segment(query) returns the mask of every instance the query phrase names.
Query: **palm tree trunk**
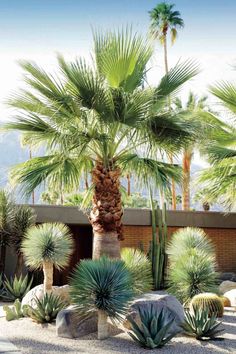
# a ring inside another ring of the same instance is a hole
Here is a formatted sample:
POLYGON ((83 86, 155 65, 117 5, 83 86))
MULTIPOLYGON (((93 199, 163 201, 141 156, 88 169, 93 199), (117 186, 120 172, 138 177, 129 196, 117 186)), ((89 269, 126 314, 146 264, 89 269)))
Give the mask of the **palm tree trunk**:
POLYGON ((120 180, 121 174, 120 169, 113 166, 112 161, 107 168, 101 162, 97 162, 92 172, 92 179, 95 189, 93 199, 93 206, 90 215, 90 221, 93 228, 94 239, 93 244, 93 258, 98 258, 103 255, 106 255, 113 258, 120 258, 120 240, 123 239, 122 230, 122 217, 123 213, 121 200, 120 187, 120 180))
POLYGON ((103 311, 99 310, 98 313, 98 339, 101 340, 105 339, 109 337, 109 329, 108 318, 107 314, 103 311))
POLYGON ((183 184, 182 191, 183 189, 182 196, 182 210, 189 210, 190 208, 190 172, 191 164, 192 152, 186 149, 184 152, 183 161, 183 184))
POLYGON ((44 291, 45 295, 47 292, 48 294, 52 292, 53 278, 53 264, 51 262, 46 261, 44 262, 43 263, 44 284, 44 291))
POLYGON ((127 175, 127 195, 130 196, 131 194, 131 183, 130 179, 131 177, 129 172, 127 175))
POLYGON ((20 252, 17 256, 17 261, 15 269, 15 275, 19 278, 22 274, 23 273, 23 269, 24 261, 23 254, 20 252))
MULTIPOLYGON (((163 44, 164 50, 164 56, 165 70, 167 76, 169 70, 168 67, 168 63, 167 46, 167 31, 165 35, 164 33, 164 40, 163 44)), ((175 210, 176 210, 176 188, 174 179, 172 179, 171 185, 172 203, 172 209, 175 210)), ((173 157, 171 153, 170 159, 170 163, 173 164, 173 157)), ((169 109, 171 108, 170 106, 171 102, 170 101, 170 97, 168 97, 168 101, 169 109)))

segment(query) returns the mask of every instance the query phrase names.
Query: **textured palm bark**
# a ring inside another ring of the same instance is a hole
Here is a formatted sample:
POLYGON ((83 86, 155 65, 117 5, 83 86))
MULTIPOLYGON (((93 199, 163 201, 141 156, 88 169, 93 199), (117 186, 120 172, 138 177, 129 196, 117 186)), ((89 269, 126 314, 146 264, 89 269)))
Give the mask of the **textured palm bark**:
POLYGON ((107 167, 98 162, 92 172, 92 181, 95 186, 92 209, 90 215, 90 221, 93 228, 94 237, 93 250, 93 258, 98 258, 102 255, 106 255, 115 258, 120 258, 120 243, 119 241, 123 239, 122 228, 122 218, 123 214, 120 189, 120 179, 121 173, 119 168, 114 167, 112 163, 107 167))
POLYGON ((109 337, 109 329, 108 318, 107 314, 103 311, 99 310, 98 313, 98 339, 101 340, 105 339, 109 337))
POLYGON ((44 294, 48 293, 49 295, 52 291, 53 279, 53 264, 51 262, 45 261, 44 263, 43 261, 43 265, 44 283, 44 294))
POLYGON ((182 198, 182 209, 188 211, 190 208, 190 172, 191 164, 192 152, 187 150, 184 151, 183 162, 183 184, 182 191, 183 189, 182 198))

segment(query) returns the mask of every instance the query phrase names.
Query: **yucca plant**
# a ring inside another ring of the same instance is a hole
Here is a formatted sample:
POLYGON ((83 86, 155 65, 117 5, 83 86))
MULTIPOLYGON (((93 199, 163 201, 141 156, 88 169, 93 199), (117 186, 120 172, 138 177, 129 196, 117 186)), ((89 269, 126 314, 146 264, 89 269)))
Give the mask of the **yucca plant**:
POLYGON ((28 266, 32 269, 43 269, 44 277, 44 292, 49 294, 52 290, 53 280, 53 267, 54 267, 60 270, 64 268, 68 265, 70 257, 73 251, 73 240, 69 229, 66 225, 57 223, 47 223, 40 225, 31 227, 27 232, 22 243, 22 251, 24 255, 26 264, 28 266))
POLYGON ((196 295, 205 292, 217 292, 217 274, 215 271, 216 264, 214 259, 212 256, 208 255, 203 252, 196 249, 192 249, 183 255, 181 257, 177 262, 170 264, 169 269, 168 282, 169 286, 168 291, 179 299, 183 304, 188 305, 190 300, 196 295))
POLYGON ((82 260, 75 270, 70 282, 71 288, 71 296, 72 302, 76 304, 79 313, 83 314, 89 314, 94 312, 98 312, 98 339, 104 339, 109 336, 108 317, 113 320, 123 320, 127 312, 129 303, 132 299, 134 295, 132 277, 124 262, 120 260, 114 260, 104 257, 97 260, 82 260))
POLYGON ((17 320, 23 317, 27 317, 28 315, 28 311, 29 307, 27 305, 23 305, 22 307, 20 300, 18 299, 14 302, 13 306, 9 306, 5 305, 3 307, 4 312, 5 310, 6 316, 6 320, 8 321, 17 320))
POLYGON ((163 308, 161 311, 158 311, 153 304, 150 304, 144 308, 140 307, 138 309, 141 324, 139 324, 131 317, 133 316, 128 316, 128 319, 131 325, 131 331, 128 332, 131 337, 142 347, 151 349, 158 348, 162 347, 175 336, 178 332, 170 332, 171 327, 175 319, 172 313, 168 310, 163 308))
POLYGON ((11 230, 11 234, 10 238, 11 244, 14 248, 17 255, 17 261, 15 271, 16 276, 18 277, 22 274, 24 261, 22 252, 21 251, 21 245, 25 235, 27 231, 31 226, 35 224, 36 218, 36 216, 34 210, 30 207, 26 205, 21 205, 16 207, 14 215, 14 219, 11 230))
POLYGON ((31 287, 32 286, 33 278, 29 279, 28 275, 24 276, 21 275, 19 278, 15 275, 14 278, 7 279, 6 277, 3 284, 6 292, 5 297, 6 297, 10 300, 14 300, 18 299, 21 301, 26 294, 27 294, 31 287))
POLYGON ((187 228, 182 228, 178 230, 172 235, 171 240, 168 245, 167 250, 168 257, 171 263, 178 261, 181 256, 186 253, 186 251, 193 249, 198 249, 196 250, 202 251, 210 255, 214 256, 214 251, 215 253, 214 247, 210 240, 207 236, 205 232, 201 228, 185 227, 187 228))
POLYGON ((51 293, 49 294, 46 293, 42 299, 43 300, 39 300, 37 297, 35 300, 36 307, 34 308, 33 308, 29 306, 28 313, 29 317, 30 317, 35 321, 39 323, 49 323, 53 322, 56 318, 58 313, 64 308, 66 307, 66 304, 61 300, 60 296, 56 296, 51 293))
POLYGON ((168 276, 169 292, 176 296, 181 302, 187 305, 193 296, 203 292, 217 292, 217 279, 218 275, 215 270, 216 268, 216 263, 214 249, 213 245, 207 237, 203 230, 195 228, 185 228, 177 231, 173 236, 167 248, 167 252, 169 259, 168 276))
POLYGON ((194 307, 192 311, 186 310, 185 315, 185 321, 182 327, 187 335, 192 336, 199 340, 210 339, 217 339, 217 336, 225 330, 223 329, 218 329, 222 322, 220 322, 216 320, 216 316, 214 315, 209 318, 208 314, 208 310, 205 310, 194 307))
POLYGON ((134 289, 135 293, 142 294, 152 289, 153 284, 151 268, 151 263, 147 257, 144 253, 137 249, 129 248, 124 248, 121 252, 121 259, 124 261, 127 268, 130 272, 132 276, 134 289))

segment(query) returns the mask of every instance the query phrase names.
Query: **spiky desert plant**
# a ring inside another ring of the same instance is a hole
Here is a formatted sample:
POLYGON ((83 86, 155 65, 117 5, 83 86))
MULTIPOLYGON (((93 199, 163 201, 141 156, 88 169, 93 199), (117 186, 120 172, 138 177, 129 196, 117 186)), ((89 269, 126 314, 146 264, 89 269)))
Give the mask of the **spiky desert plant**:
POLYGON ((183 303, 187 305, 192 298, 194 296, 200 293, 207 292, 217 292, 217 274, 215 271, 216 264, 214 259, 212 256, 208 255, 203 252, 196 249, 192 249, 187 252, 180 257, 178 261, 175 262, 169 266, 169 275, 168 279, 169 287, 168 291, 179 299, 183 303))
POLYGON ((177 332, 170 333, 170 329, 175 319, 172 313, 168 310, 163 308, 159 313, 153 304, 149 304, 147 307, 143 308, 139 307, 138 311, 141 323, 139 325, 131 316, 127 317, 131 325, 131 331, 128 332, 131 337, 142 347, 152 349, 162 347, 175 336, 177 332))
POLYGON ((124 262, 120 260, 114 260, 104 257, 96 260, 82 260, 75 270, 70 282, 71 288, 71 301, 77 305, 78 312, 82 314, 89 314, 93 312, 98 312, 98 339, 103 339, 107 338, 109 334, 107 321, 108 317, 115 320, 122 320, 126 313, 127 313, 129 301, 131 301, 134 295, 132 277, 124 262))
POLYGON ((0 275, 4 275, 5 271, 6 249, 10 244, 10 240, 11 230, 14 218, 15 208, 15 204, 13 198, 11 194, 5 190, 0 190, 0 275))
POLYGON ((33 278, 29 279, 28 275, 24 276, 21 275, 19 278, 16 276, 13 278, 8 279, 6 278, 4 282, 4 287, 6 291, 6 295, 5 296, 10 300, 14 300, 18 299, 21 301, 23 297, 27 294, 31 287, 32 286, 33 278))
POLYGON ((17 320, 23 317, 27 317, 28 315, 28 311, 29 307, 27 305, 23 305, 22 307, 20 300, 18 299, 16 299, 13 305, 14 306, 10 306, 4 305, 3 308, 4 312, 5 310, 6 316, 6 320, 8 321, 17 320))
POLYGON ((28 266, 32 269, 43 269, 44 275, 44 292, 49 294, 52 290, 53 280, 53 266, 60 270, 64 268, 68 265, 70 257, 73 251, 73 240, 69 229, 66 225, 58 223, 46 223, 41 225, 32 227, 28 230, 22 243, 22 251, 24 255, 26 264, 28 266))
POLYGON ((188 227, 182 228, 177 231, 173 234, 169 243, 166 251, 168 255, 169 261, 172 263, 179 260, 179 258, 189 250, 194 249, 198 249, 196 250, 202 251, 210 255, 214 256, 214 247, 212 243, 203 230, 199 228, 188 227))
POLYGON ((217 317, 222 317, 224 312, 224 308, 223 303, 220 297, 217 295, 213 293, 200 293, 202 294, 195 295, 192 299, 190 303, 190 309, 197 308, 199 308, 208 311, 208 316, 211 317, 214 315, 217 317))
POLYGON ((134 288, 135 293, 140 294, 151 290, 153 285, 152 275, 151 268, 151 263, 145 254, 141 251, 137 249, 131 248, 124 248, 121 252, 121 259, 124 261, 126 266, 132 275, 134 288))
POLYGON ((213 245, 207 237, 203 230, 196 228, 185 228, 179 230, 173 234, 172 238, 167 248, 167 252, 169 260, 168 277, 169 287, 169 291, 179 299, 182 303, 188 303, 194 295, 204 292, 216 292, 217 290, 216 284, 218 275, 215 271, 216 267, 216 263, 214 249, 213 245))
POLYGON ((24 260, 23 259, 23 255, 21 251, 21 245, 25 235, 28 229, 35 224, 36 219, 36 215, 33 209, 30 207, 26 205, 22 205, 20 206, 16 206, 12 227, 10 241, 14 248, 17 255, 17 261, 15 271, 16 276, 19 277, 21 276, 23 269, 24 260))
POLYGON ((39 300, 37 297, 35 300, 36 307, 34 308, 33 308, 29 306, 28 313, 29 317, 30 317, 35 321, 39 323, 48 323, 52 322, 56 319, 57 315, 62 309, 66 307, 66 304, 62 301, 60 296, 56 296, 52 293, 48 294, 46 293, 42 299, 43 300, 39 300))
POLYGON ((193 311, 186 310, 185 315, 185 320, 182 326, 182 327, 187 335, 192 336, 199 340, 208 339, 216 339, 218 335, 224 331, 224 329, 219 329, 219 326, 222 324, 216 320, 216 316, 213 316, 209 318, 207 310, 203 310, 198 308, 193 308, 193 311))

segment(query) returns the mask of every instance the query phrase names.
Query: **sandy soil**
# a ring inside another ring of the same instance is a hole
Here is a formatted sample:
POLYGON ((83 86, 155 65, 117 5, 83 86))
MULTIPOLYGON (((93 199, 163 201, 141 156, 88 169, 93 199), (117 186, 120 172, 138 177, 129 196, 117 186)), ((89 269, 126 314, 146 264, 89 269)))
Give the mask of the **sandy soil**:
MULTIPOLYGON (((103 341, 98 341, 95 334, 75 340, 60 338, 56 336, 55 325, 42 326, 32 322, 31 320, 27 318, 16 321, 7 322, 4 318, 0 318, 0 335, 7 338, 20 350, 22 354, 47 354, 66 353, 73 354, 77 353, 96 354, 105 354, 128 353, 134 354, 149 353, 157 353, 157 350, 146 350, 138 347, 130 338, 127 334, 123 333, 115 336, 103 341)), ((167 353, 171 354, 178 353, 185 354, 200 353, 204 354, 211 353, 236 353, 236 315, 224 315, 223 322, 225 330, 223 341, 216 341, 200 342, 188 337, 181 335, 175 338, 163 348, 158 350, 158 353, 167 353)))

